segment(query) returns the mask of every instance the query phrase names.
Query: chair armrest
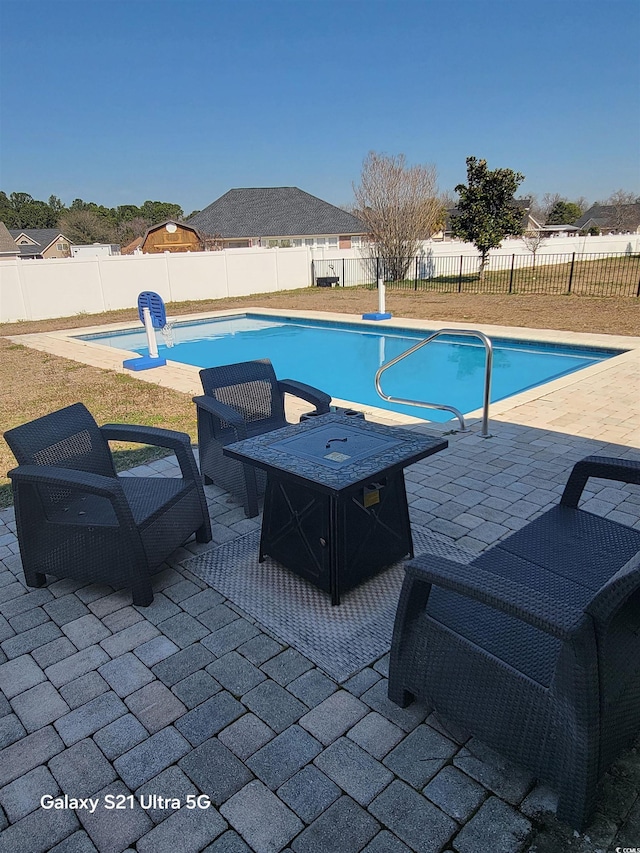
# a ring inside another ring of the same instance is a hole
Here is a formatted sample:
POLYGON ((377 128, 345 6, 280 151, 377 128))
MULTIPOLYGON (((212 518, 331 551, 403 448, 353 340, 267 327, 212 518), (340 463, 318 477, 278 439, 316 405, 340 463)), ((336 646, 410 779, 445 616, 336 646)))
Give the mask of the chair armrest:
POLYGON ((17 487, 21 484, 50 487, 64 489, 72 489, 108 499, 112 504, 117 520, 122 527, 129 529, 136 527, 131 510, 118 479, 98 474, 52 466, 28 465, 22 465, 9 471, 7 475, 12 481, 12 486, 17 487))
POLYGON ((203 395, 192 398, 198 409, 203 410, 219 419, 228 423, 233 427, 237 434, 237 441, 246 438, 246 426, 244 418, 238 411, 208 395, 203 395))
POLYGON ((106 440, 128 441, 163 447, 173 450, 177 458, 184 479, 198 480, 199 476, 192 449, 190 436, 182 432, 154 427, 124 424, 106 424, 100 427, 101 432, 106 440))
POLYGON ((589 456, 575 464, 565 487, 560 503, 565 506, 577 508, 584 488, 589 477, 593 477, 635 484, 640 484, 640 462, 634 460, 595 456, 589 456))
POLYGON ((278 386, 281 393, 288 393, 300 398, 314 405, 319 413, 323 414, 329 412, 329 408, 332 398, 324 392, 312 386, 290 379, 278 380, 278 386))
POLYGON ((582 609, 574 608, 565 602, 553 599, 545 594, 514 581, 479 568, 472 563, 462 564, 440 557, 429 555, 422 555, 409 563, 406 568, 405 584, 416 586, 420 584, 432 584, 475 600, 508 614, 562 640, 567 640, 588 617, 582 609))

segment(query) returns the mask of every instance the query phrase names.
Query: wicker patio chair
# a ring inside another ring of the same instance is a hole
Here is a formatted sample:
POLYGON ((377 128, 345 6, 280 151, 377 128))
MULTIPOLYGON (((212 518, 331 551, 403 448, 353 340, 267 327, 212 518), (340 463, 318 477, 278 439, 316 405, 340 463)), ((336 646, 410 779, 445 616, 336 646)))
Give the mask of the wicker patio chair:
POLYGON ((26 584, 39 588, 47 582, 45 575, 104 583, 116 588, 132 588, 134 605, 147 606, 153 601, 151 575, 175 549, 195 532, 198 543, 211 541, 210 521, 202 485, 188 435, 164 429, 115 424, 99 427, 84 405, 77 403, 5 432, 4 436, 20 466, 8 472, 12 482, 19 544, 26 584), (183 477, 117 477, 108 440, 140 442, 172 449, 177 457, 183 477))
POLYGON ((258 496, 264 493, 265 473, 223 455, 223 448, 228 444, 271 431, 287 425, 284 407, 284 394, 290 394, 311 403, 319 413, 328 413, 331 400, 329 395, 313 387, 290 379, 278 380, 272 365, 268 359, 257 360, 204 369, 199 372, 205 394, 193 398, 197 408, 197 416, 200 466, 205 484, 214 483, 233 495, 244 505, 246 517, 255 517, 258 513, 258 496))
POLYGON ((640 484, 640 463, 593 456, 575 464, 559 504, 466 565, 423 554, 408 564, 396 616, 390 662, 388 697, 402 707, 418 697, 455 725, 533 772, 559 792, 557 816, 580 831, 590 819, 599 779, 623 749, 631 745, 640 728, 640 531, 578 508, 578 503, 589 476, 640 484))

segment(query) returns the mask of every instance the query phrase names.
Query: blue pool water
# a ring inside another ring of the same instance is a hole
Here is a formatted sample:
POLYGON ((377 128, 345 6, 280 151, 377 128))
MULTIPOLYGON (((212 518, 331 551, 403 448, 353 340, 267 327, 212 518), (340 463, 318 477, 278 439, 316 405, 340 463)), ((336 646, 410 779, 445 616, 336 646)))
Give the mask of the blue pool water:
MULTIPOLYGON (((201 367, 206 367, 261 358, 270 358, 280 378, 293 378, 323 389, 333 397, 413 415, 426 420, 448 421, 451 413, 390 403, 381 399, 375 391, 374 376, 379 367, 427 336, 430 332, 409 330, 387 325, 383 328, 309 320, 304 321, 244 313, 235 317, 174 324, 175 347, 167 348, 161 334, 157 333, 159 354, 167 359, 201 367)), ((485 348, 479 340, 451 336, 438 339, 386 372, 382 378, 382 387, 388 395, 451 405, 465 413, 481 407, 485 364, 485 348)), ((491 401, 497 401, 599 362, 621 352, 612 350, 596 350, 493 338, 494 350, 491 401)), ((143 354, 147 352, 146 335, 142 330, 86 336, 81 339, 143 354)))

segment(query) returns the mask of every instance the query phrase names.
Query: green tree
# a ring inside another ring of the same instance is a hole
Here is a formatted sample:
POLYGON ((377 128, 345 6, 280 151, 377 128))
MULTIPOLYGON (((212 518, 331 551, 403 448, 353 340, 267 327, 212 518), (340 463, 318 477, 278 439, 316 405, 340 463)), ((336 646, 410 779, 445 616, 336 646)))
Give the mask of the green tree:
POLYGON ((486 160, 478 160, 474 157, 466 158, 468 185, 460 184, 455 187, 455 191, 460 195, 456 213, 452 218, 452 231, 454 236, 473 243, 481 254, 480 276, 482 280, 490 249, 499 247, 504 239, 509 236, 520 236, 523 232, 522 212, 514 205, 514 195, 519 185, 524 179, 524 175, 507 168, 488 170, 486 160))
POLYGON ((64 211, 59 221, 58 226, 61 232, 73 243, 79 244, 104 243, 110 243, 114 241, 114 228, 105 218, 95 211, 90 209, 75 209, 64 211))
POLYGON ((581 216, 583 212, 579 204, 562 199, 555 202, 550 211, 546 220, 546 225, 555 225, 572 224, 581 216))
POLYGON ((179 205, 167 202, 151 201, 147 200, 141 207, 138 215, 148 220, 153 224, 157 224, 170 219, 177 220, 182 220, 184 214, 182 209, 179 205))

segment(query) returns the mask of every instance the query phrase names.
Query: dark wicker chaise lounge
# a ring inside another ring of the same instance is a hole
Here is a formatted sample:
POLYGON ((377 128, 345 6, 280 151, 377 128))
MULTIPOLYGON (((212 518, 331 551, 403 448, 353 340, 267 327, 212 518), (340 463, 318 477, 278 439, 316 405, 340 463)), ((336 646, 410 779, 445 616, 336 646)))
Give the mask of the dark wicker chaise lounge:
POLYGON ((84 405, 77 403, 6 432, 4 436, 20 465, 7 474, 12 480, 19 544, 26 584, 38 588, 46 583, 45 574, 133 589, 133 604, 144 607, 154 601, 150 576, 174 550, 195 532, 198 542, 211 541, 210 521, 201 481, 188 434, 157 428, 115 424, 99 427, 84 405), (108 440, 139 442, 169 448, 176 453, 183 477, 117 477, 108 440))
POLYGON ((290 379, 278 380, 272 365, 268 358, 200 370, 200 375, 205 395, 193 398, 197 408, 197 416, 200 466, 205 484, 214 483, 234 495, 244 506, 246 516, 251 517, 258 515, 258 496, 264 493, 265 473, 223 455, 223 448, 228 444, 271 431, 287 425, 284 408, 284 395, 287 393, 311 403, 319 413, 328 413, 331 397, 316 388, 290 379))
POLYGON ((559 504, 466 565, 423 554, 408 564, 397 612, 390 660, 389 697, 403 707, 417 696, 451 722, 530 770, 559 792, 557 816, 579 830, 589 821, 599 779, 624 748, 631 745, 640 728, 640 531, 577 508, 580 497, 589 476, 640 484, 640 463, 594 456, 575 464, 559 504))

